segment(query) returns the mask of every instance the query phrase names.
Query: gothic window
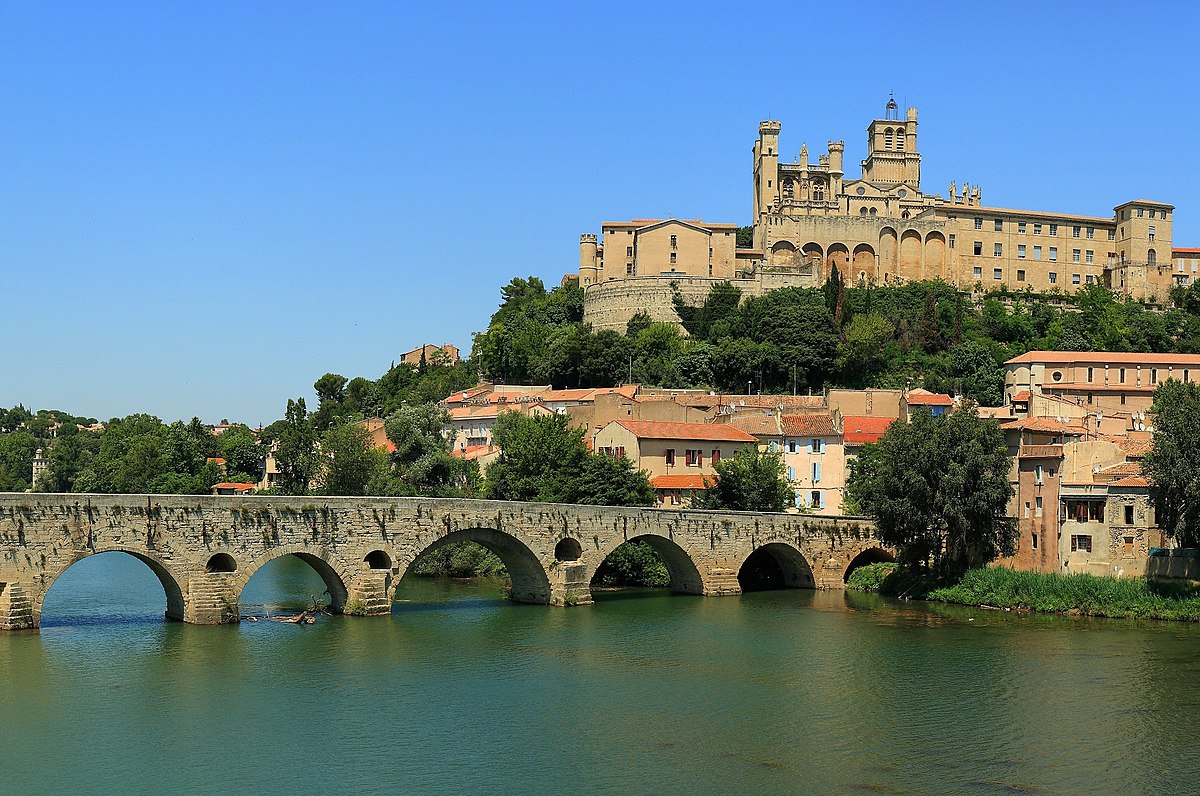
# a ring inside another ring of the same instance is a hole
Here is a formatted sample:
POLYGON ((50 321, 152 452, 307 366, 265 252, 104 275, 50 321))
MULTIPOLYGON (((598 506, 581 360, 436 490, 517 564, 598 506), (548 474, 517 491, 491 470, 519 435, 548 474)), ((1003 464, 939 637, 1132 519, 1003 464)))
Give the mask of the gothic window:
POLYGON ((789 178, 784 180, 783 185, 783 194, 785 198, 793 198, 793 180, 789 178))
POLYGON ((824 201, 824 186, 818 183, 813 185, 813 201, 824 201))
POLYGON ((865 207, 861 207, 859 212, 860 216, 867 216, 868 212, 868 209, 864 206, 865 207))
POLYGON ((905 148, 904 140, 905 138, 903 129, 896 129, 896 149, 902 152, 905 148))
POLYGON ((1149 249, 1147 255, 1147 264, 1150 266, 1156 266, 1156 251, 1153 249, 1149 249))
POLYGON ((877 209, 873 207, 871 207, 869 212, 871 216, 875 216, 877 213, 877 209))

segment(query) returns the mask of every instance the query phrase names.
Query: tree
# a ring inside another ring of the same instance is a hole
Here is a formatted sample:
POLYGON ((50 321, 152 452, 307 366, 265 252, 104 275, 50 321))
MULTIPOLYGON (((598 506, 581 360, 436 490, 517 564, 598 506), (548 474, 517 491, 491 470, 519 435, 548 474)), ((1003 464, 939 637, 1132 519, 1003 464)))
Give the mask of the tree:
POLYGON ((784 511, 793 498, 792 491, 784 477, 784 467, 781 454, 760 451, 756 448, 748 448, 740 451, 731 458, 722 460, 715 465, 716 475, 706 490, 697 496, 697 505, 702 508, 739 511, 778 512, 784 511))
POLYGON ((1152 412, 1156 415, 1152 448, 1143 461, 1142 470, 1151 483, 1151 494, 1155 502, 1157 521, 1163 532, 1175 539, 1178 546, 1190 548, 1200 547, 1200 386, 1172 379, 1160 384, 1155 391, 1152 412))
POLYGON ((880 540, 898 550, 902 563, 919 568, 930 566, 940 576, 953 576, 1015 551, 1016 522, 1004 514, 1013 492, 1009 479, 1011 461, 1002 432, 994 420, 980 418, 972 405, 935 419, 927 410, 914 413, 911 424, 893 423, 877 445, 868 445, 852 467, 848 485, 849 500, 875 519, 880 540))
POLYGON ((444 436, 443 431, 449 420, 445 410, 432 404, 421 404, 414 406, 404 406, 385 421, 385 433, 396 448, 389 456, 398 485, 398 493, 440 496, 462 495, 468 481, 466 463, 450 454, 451 441, 444 436))
POLYGON ((487 473, 487 496, 496 499, 547 502, 634 506, 653 505, 655 495, 645 472, 633 469, 632 462, 624 457, 617 459, 590 453, 583 442, 583 429, 572 427, 566 415, 528 416, 511 412, 500 415, 492 435, 502 449, 501 457, 489 466, 487 473))
POLYGON ((348 424, 332 427, 322 435, 320 448, 324 461, 324 482, 321 490, 324 495, 358 496, 366 494, 368 485, 380 464, 382 457, 372 446, 371 435, 361 425, 348 424))
POLYGON ((306 494, 320 466, 317 449, 317 433, 308 414, 303 397, 288 401, 284 420, 278 434, 275 456, 279 473, 279 487, 285 494, 296 495, 306 494))

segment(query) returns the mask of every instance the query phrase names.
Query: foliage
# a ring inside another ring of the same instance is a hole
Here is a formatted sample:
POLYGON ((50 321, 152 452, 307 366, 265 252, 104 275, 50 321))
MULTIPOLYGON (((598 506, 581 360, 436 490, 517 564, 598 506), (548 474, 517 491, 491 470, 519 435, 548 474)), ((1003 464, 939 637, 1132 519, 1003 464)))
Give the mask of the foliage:
POLYGON ((737 248, 753 248, 753 226, 742 226, 737 228, 736 233, 736 242, 735 244, 737 248))
POLYGON ((657 553, 646 541, 633 540, 622 544, 606 557, 593 575, 593 583, 602 586, 639 586, 662 587, 670 585, 670 575, 665 565, 657 553))
POLYGON ((880 562, 855 568, 851 573, 845 585, 849 589, 871 592, 879 592, 890 576, 897 572, 899 565, 895 562, 880 562))
POLYGON ((443 435, 442 430, 449 420, 446 411, 432 404, 422 404, 401 409, 385 421, 385 433, 396 449, 388 456, 392 467, 390 483, 381 483, 378 479, 371 488, 372 493, 412 495, 455 496, 467 494, 471 485, 470 468, 466 462, 451 455, 451 442, 443 435))
POLYGON ((284 494, 293 495, 307 494, 309 487, 321 466, 317 445, 317 433, 308 414, 303 397, 288 401, 284 421, 275 428, 275 457, 279 474, 278 487, 284 494))
POLYGON ((500 457, 488 467, 486 495, 494 499, 603 505, 652 505, 654 494, 645 472, 635 470, 627 459, 613 460, 588 451, 583 441, 583 429, 572 427, 566 415, 527 416, 516 412, 501 413, 493 430, 493 438, 502 450, 500 457))
POLYGON ((1142 463, 1142 469, 1152 483, 1152 496, 1156 505, 1156 518, 1161 529, 1182 547, 1200 547, 1200 388, 1194 383, 1185 383, 1172 379, 1159 384, 1155 391, 1152 411, 1155 415, 1155 428, 1152 448, 1142 463))
POLYGON ((705 490, 697 495, 696 504, 701 508, 739 511, 776 512, 784 511, 792 500, 792 492, 784 476, 784 467, 781 454, 761 451, 755 447, 741 450, 733 457, 720 461, 715 465, 716 477, 705 490))
POLYGON ((503 563, 499 557, 477 543, 465 541, 442 545, 420 556, 414 564, 411 571, 418 576, 465 578, 502 576, 507 573, 503 563))
POLYGON ((997 422, 981 418, 970 405, 937 419, 924 410, 914 413, 911 424, 893 423, 876 446, 867 446, 852 466, 847 488, 853 502, 876 520, 880 540, 900 551, 900 561, 911 567, 929 566, 940 576, 952 575, 986 563, 1000 555, 1012 555, 1016 538, 1016 522, 1004 514, 1013 490, 1008 479, 1011 459, 997 422))
POLYGON ((360 425, 348 424, 331 427, 321 437, 320 450, 323 461, 322 493, 328 495, 360 496, 366 494, 372 478, 379 469, 386 466, 386 454, 373 449, 370 434, 360 425))
POLYGON ((25 491, 30 488, 33 458, 39 445, 37 438, 27 431, 14 431, 0 435, 0 492, 8 492, 25 491))

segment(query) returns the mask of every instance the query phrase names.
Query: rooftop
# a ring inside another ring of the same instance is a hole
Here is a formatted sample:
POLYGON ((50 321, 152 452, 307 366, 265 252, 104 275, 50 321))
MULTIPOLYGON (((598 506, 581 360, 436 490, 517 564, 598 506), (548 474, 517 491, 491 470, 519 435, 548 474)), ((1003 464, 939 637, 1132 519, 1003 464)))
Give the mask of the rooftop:
POLYGON ((747 442, 756 442, 755 437, 728 424, 715 424, 622 420, 615 420, 614 422, 642 439, 666 439, 747 442))
POLYGON ((844 439, 847 444, 854 444, 877 443, 888 428, 897 419, 893 418, 874 416, 849 416, 843 416, 843 429, 844 439))
POLYGON ((838 432, 831 414, 819 413, 803 414, 786 415, 782 417, 782 424, 784 432, 790 436, 837 436, 838 432))
POLYGON ((1007 361, 1006 365, 1017 364, 1048 363, 1065 364, 1081 363, 1100 364, 1148 364, 1159 365, 1182 364, 1200 366, 1200 354, 1112 352, 1031 351, 1007 361))
POLYGON ((656 489, 688 489, 697 490, 706 489, 705 476, 698 474, 682 474, 680 475, 671 475, 655 476, 650 479, 651 486, 656 489))

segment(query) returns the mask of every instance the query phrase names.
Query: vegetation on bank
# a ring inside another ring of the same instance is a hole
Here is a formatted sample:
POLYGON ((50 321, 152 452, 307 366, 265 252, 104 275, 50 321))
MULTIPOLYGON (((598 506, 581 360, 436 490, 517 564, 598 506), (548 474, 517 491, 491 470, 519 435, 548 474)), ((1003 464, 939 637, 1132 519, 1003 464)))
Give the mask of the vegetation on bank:
POLYGON ((851 573, 847 587, 856 590, 956 604, 1095 617, 1200 621, 1200 587, 1190 583, 1139 578, 1112 578, 1081 574, 1066 575, 1013 570, 1001 567, 972 568, 955 579, 938 581, 927 575, 890 562, 862 566, 851 573))

